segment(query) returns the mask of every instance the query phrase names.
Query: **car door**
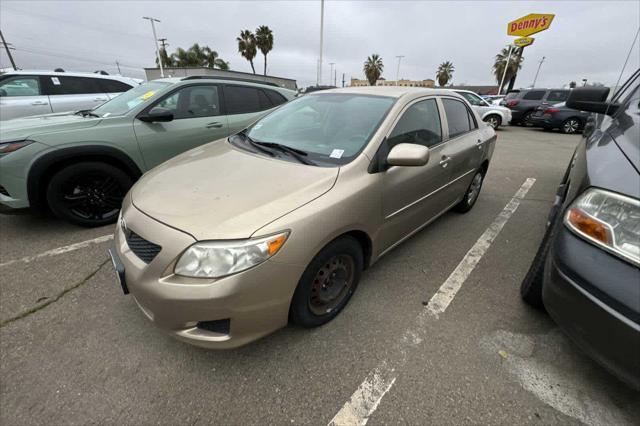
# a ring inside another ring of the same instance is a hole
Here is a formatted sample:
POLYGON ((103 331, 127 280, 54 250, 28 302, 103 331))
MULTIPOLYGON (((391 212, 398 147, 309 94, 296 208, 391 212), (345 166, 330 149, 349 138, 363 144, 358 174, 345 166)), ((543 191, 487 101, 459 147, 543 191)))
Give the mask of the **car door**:
POLYGON ((92 109, 100 105, 108 100, 106 93, 104 93, 96 79, 88 77, 66 76, 56 75, 54 76, 44 76, 45 84, 47 88, 53 112, 57 113, 64 112, 92 109))
POLYGON ((443 96, 440 100, 446 118, 447 128, 447 139, 442 152, 443 159, 448 161, 451 174, 451 180, 447 189, 454 199, 461 197, 465 192, 473 176, 473 172, 479 168, 485 151, 487 148, 481 138, 476 117, 465 103, 458 99, 443 96))
POLYGON ((147 168, 149 169, 183 152, 206 143, 228 136, 229 132, 226 116, 222 115, 220 99, 220 85, 208 84, 198 84, 182 87, 162 98, 140 113, 144 114, 157 106, 171 110, 175 118, 169 122, 145 122, 138 119, 134 119, 134 131, 147 168))
POLYGON ((265 115, 275 105, 262 89, 251 86, 247 86, 227 84, 223 87, 224 95, 225 110, 227 115, 229 128, 229 133, 232 134, 244 129, 261 117, 265 115))
POLYGON ((443 152, 445 148, 440 113, 437 100, 433 97, 419 99, 407 105, 399 116, 381 148, 384 158, 393 147, 400 143, 409 143, 425 145, 430 149, 429 160, 426 165, 419 167, 407 167, 393 166, 381 172, 382 186, 382 211, 384 220, 381 233, 381 246, 383 250, 389 248, 448 208, 453 201, 448 191, 444 191, 450 179, 450 169, 443 152))
POLYGON ((41 82, 40 77, 33 75, 9 75, 0 80, 0 120, 5 120, 34 115, 47 114, 52 112, 48 97, 43 89, 41 82))

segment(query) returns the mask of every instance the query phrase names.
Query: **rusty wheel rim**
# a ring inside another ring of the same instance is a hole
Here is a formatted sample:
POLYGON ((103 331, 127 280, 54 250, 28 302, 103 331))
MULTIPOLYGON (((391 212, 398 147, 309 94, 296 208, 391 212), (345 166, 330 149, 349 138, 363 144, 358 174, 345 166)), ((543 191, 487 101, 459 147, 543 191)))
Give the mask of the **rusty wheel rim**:
POLYGON ((352 257, 347 255, 336 255, 327 260, 323 266, 317 272, 313 280, 308 303, 311 311, 316 315, 324 315, 331 312, 342 302, 352 289, 354 280, 355 263, 352 257))

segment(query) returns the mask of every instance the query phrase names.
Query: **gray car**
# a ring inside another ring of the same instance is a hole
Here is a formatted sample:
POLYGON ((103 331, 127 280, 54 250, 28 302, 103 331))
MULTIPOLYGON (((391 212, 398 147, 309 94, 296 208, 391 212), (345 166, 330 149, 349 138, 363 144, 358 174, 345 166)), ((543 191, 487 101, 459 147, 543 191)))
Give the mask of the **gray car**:
POLYGON ((548 89, 537 88, 533 89, 526 89, 508 94, 505 100, 505 106, 511 110, 512 114, 511 124, 516 125, 523 125, 527 126, 531 125, 531 120, 537 108, 542 106, 543 107, 566 101, 570 93, 570 89, 548 89))
POLYGON ((141 80, 124 77, 91 73, 79 73, 32 71, 14 71, 0 75, 0 121, 23 117, 54 113, 92 109, 140 84, 141 80))

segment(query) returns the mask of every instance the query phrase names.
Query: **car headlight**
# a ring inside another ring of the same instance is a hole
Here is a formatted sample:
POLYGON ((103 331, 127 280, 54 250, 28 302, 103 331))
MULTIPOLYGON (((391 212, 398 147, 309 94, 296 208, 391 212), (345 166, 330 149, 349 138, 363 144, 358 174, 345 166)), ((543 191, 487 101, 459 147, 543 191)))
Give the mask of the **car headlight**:
POLYGON ((16 141, 0 142, 0 156, 8 154, 24 147, 34 142, 30 140, 18 140, 16 141))
POLYGON ((565 225, 574 232, 592 243, 635 264, 640 266, 640 200, 603 190, 592 188, 587 190, 574 201, 568 210, 564 218, 565 225))
POLYGON ((278 252, 288 237, 289 231, 278 234, 245 240, 205 241, 196 243, 189 247, 181 256, 175 266, 174 270, 175 274, 188 277, 205 278, 217 278, 237 273, 246 270, 263 262, 278 252))

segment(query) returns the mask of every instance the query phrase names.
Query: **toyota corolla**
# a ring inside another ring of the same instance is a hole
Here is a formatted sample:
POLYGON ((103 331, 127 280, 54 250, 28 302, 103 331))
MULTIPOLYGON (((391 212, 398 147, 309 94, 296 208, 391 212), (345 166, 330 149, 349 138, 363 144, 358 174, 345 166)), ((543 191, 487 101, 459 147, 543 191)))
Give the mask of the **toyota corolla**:
POLYGON ((355 291, 363 271, 390 250, 451 209, 467 213, 475 204, 491 159, 496 138, 494 130, 481 121, 462 97, 452 91, 394 87, 369 87, 321 91, 291 101, 234 136, 185 152, 144 175, 125 198, 111 254, 123 292, 131 293, 142 312, 158 326, 190 344, 213 348, 237 347, 275 331, 291 322, 307 328, 326 324, 344 308, 355 291))

